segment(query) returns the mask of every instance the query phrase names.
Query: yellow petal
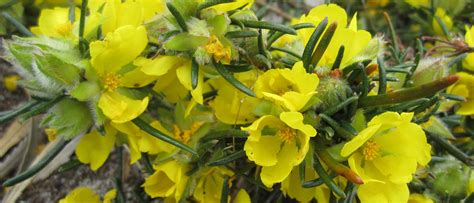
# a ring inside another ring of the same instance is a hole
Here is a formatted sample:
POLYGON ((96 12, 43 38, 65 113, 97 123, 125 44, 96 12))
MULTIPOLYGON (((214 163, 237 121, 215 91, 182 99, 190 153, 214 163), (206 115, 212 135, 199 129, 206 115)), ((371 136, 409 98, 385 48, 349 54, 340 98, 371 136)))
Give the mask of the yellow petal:
POLYGON ((168 56, 164 55, 166 56, 160 56, 154 59, 139 58, 135 61, 135 65, 139 66, 144 73, 153 76, 161 76, 166 74, 170 70, 176 68, 180 66, 187 61, 183 58, 175 56, 168 56))
POLYGON ((125 65, 130 63, 141 54, 147 45, 148 39, 146 31, 144 26, 135 27, 130 25, 121 27, 114 31, 106 35, 105 39, 102 41, 97 41, 90 43, 91 64, 99 75, 103 76, 107 73, 115 73, 121 69, 125 65))
POLYGON ((236 203, 251 203, 251 200, 249 194, 244 190, 246 189, 240 189, 235 198, 233 202, 236 203))
POLYGON ((128 1, 122 2, 119 0, 106 0, 103 10, 104 22, 102 26, 103 33, 106 34, 113 32, 117 29, 121 27, 129 25, 134 27, 138 26, 142 23, 144 19, 143 12, 143 8, 140 2, 132 1, 128 1))
POLYGON ((91 203, 100 203, 100 197, 93 191, 89 188, 85 187, 80 187, 76 188, 72 191, 64 198, 59 201, 59 203, 86 203, 84 202, 91 203))
POLYGON ((316 131, 311 125, 305 124, 303 122, 304 117, 303 116, 300 112, 284 112, 280 114, 280 118, 285 124, 294 129, 296 129, 300 131, 306 135, 310 137, 312 137, 316 136, 316 131))
POLYGON ((184 177, 183 170, 183 165, 175 160, 172 160, 154 167, 155 169, 155 173, 147 178, 146 178, 145 182, 142 186, 147 194, 153 198, 160 197, 168 197, 172 195, 175 191, 177 187, 177 184, 181 182, 184 177))
POLYGON ((105 129, 107 134, 103 135, 99 135, 101 134, 95 130, 83 136, 79 142, 76 148, 75 153, 79 161, 86 164, 90 164, 91 170, 95 171, 103 165, 107 159, 110 153, 114 146, 116 137, 116 131, 112 128, 107 125, 105 129))
POLYGON ((191 69, 192 69, 191 65, 191 61, 187 61, 187 62, 183 64, 175 70, 178 78, 180 82, 187 90, 191 91, 191 94, 193 98, 197 103, 202 104, 203 104, 202 88, 203 88, 203 79, 204 75, 203 70, 200 70, 198 76, 198 83, 196 88, 194 89, 192 88, 191 75, 191 69))
POLYGON ((383 202, 389 203, 392 202, 407 202, 409 197, 409 192, 407 184, 396 184, 388 182, 384 183, 373 182, 369 182, 359 186, 357 194, 360 199, 362 203, 383 202))
POLYGON ((120 85, 121 87, 138 88, 148 85, 158 78, 155 76, 150 76, 146 74, 139 69, 140 68, 136 68, 124 74, 120 78, 120 85))
POLYGON ((264 166, 272 166, 276 164, 278 160, 277 159, 277 155, 280 150, 280 147, 282 143, 280 138, 276 136, 262 136, 259 141, 254 142, 249 140, 245 143, 244 148, 248 158, 250 161, 254 161, 257 165, 264 166))
POLYGON ((116 197, 117 193, 117 189, 111 189, 113 190, 109 190, 104 196, 104 200, 103 203, 112 203, 113 201, 116 197))
POLYGON ((107 116, 112 122, 119 123, 124 123, 132 120, 136 118, 144 112, 148 104, 149 98, 147 97, 141 100, 134 100, 122 95, 117 92, 111 92, 107 91, 102 94, 99 100, 98 105, 106 117, 107 116))
POLYGON ((188 91, 179 81, 175 72, 176 71, 171 71, 166 74, 158 78, 153 90, 160 93, 163 93, 168 101, 172 103, 176 103, 180 100, 184 98, 188 95, 188 91))
POLYGON ((262 167, 262 170, 260 175, 262 182, 266 187, 271 188, 273 184, 281 182, 288 177, 292 169, 295 164, 295 158, 298 152, 296 147, 289 144, 284 144, 279 153, 277 158, 278 160, 276 165, 270 166, 266 166, 262 167))
POLYGON ((374 125, 367 128, 362 131, 355 137, 350 141, 345 144, 344 145, 341 151, 341 156, 346 157, 353 153, 354 152, 367 142, 370 138, 372 138, 379 129, 381 125, 380 124, 378 125, 374 125))

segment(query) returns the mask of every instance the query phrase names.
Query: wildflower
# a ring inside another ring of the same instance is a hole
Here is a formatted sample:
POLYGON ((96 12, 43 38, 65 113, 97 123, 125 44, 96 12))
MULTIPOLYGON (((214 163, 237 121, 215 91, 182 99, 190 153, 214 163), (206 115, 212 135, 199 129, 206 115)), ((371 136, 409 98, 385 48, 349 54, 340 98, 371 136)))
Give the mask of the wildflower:
POLYGON ((403 184, 412 181, 412 175, 416 170, 418 164, 424 166, 430 161, 431 157, 430 153, 431 147, 427 142, 425 134, 420 126, 411 122, 414 113, 404 113, 400 114, 393 112, 386 112, 375 117, 368 123, 368 127, 360 132, 357 136, 343 146, 340 154, 345 157, 349 156, 348 162, 350 167, 354 171, 363 179, 364 183, 373 182, 383 182, 370 184, 370 185, 386 183, 403 184))
MULTIPOLYGON (((474 53, 469 53, 464 59, 462 63, 463 67, 464 68, 469 70, 474 71, 474 53)), ((470 47, 474 47, 474 26, 471 26, 470 29, 467 25, 466 27, 465 41, 470 47)))
MULTIPOLYGON (((75 8, 74 12, 75 12, 73 23, 69 18, 70 9, 65 7, 56 7, 51 9, 42 9, 40 15, 38 19, 38 26, 32 27, 31 30, 34 34, 38 35, 42 35, 55 38, 72 39, 77 40, 78 38, 80 10, 81 9, 75 8)), ((87 39, 91 33, 99 27, 100 19, 100 15, 97 13, 92 13, 87 17, 84 29, 84 35, 87 39)))
POLYGON ((248 127, 241 128, 245 131, 248 131, 250 135, 245 143, 244 149, 249 160, 253 161, 258 165, 263 167, 260 176, 262 181, 267 187, 271 187, 275 183, 283 181, 290 173, 293 167, 300 164, 303 160, 309 148, 309 138, 316 136, 316 131, 311 125, 303 124, 303 115, 298 112, 282 112, 278 118, 272 115, 263 116, 248 127))
MULTIPOLYGON (((250 123, 257 119, 256 115, 253 113, 254 109, 260 101, 258 98, 251 97, 247 95, 236 89, 227 82, 223 78, 219 78, 216 82, 218 89, 217 95, 210 105, 214 110, 215 115, 218 120, 224 123, 229 124, 243 124, 250 123)), ((241 73, 236 73, 234 76, 245 85, 250 86, 255 83, 258 75, 258 71, 249 71, 241 73)))
POLYGON ((435 13, 432 23, 433 28, 436 34, 439 35, 443 36, 444 34, 443 30, 437 19, 436 19, 437 17, 445 24, 448 31, 452 28, 453 23, 451 17, 445 13, 447 12, 442 8, 440 8, 438 7, 435 13))
POLYGON ((319 81, 317 75, 306 73, 302 62, 296 62, 292 69, 270 69, 258 78, 255 84, 255 92, 259 98, 263 98, 268 99, 278 104, 291 111, 298 111, 303 109, 307 103, 316 92, 319 81))
POLYGON ((469 74, 465 72, 460 72, 456 74, 460 77, 458 81, 447 89, 447 93, 453 94, 464 97, 465 101, 460 103, 460 107, 457 109, 456 113, 460 115, 473 115, 474 113, 474 75, 469 74))
MULTIPOLYGON (((303 15, 296 23, 311 23, 317 26, 326 16, 328 19, 328 24, 337 23, 337 27, 327 49, 324 53, 321 59, 317 65, 324 66, 332 65, 335 62, 340 46, 344 45, 345 49, 340 68, 342 69, 353 62, 356 57, 360 52, 364 51, 369 42, 372 38, 370 33, 364 30, 358 30, 357 25, 357 15, 354 15, 349 25, 347 27, 347 14, 344 9, 335 4, 326 4, 313 8, 307 15, 303 15)), ((298 29, 298 34, 301 38, 304 44, 308 42, 310 37, 314 31, 314 29, 298 29)))
POLYGON ((124 26, 107 35, 103 41, 97 41, 90 44, 91 63, 102 85, 103 91, 98 102, 98 106, 107 117, 116 123, 124 123, 133 119, 140 115, 146 108, 148 104, 148 97, 141 99, 136 99, 123 95, 119 90, 123 87, 128 87, 132 88, 141 87, 153 81, 153 79, 142 73, 140 68, 136 68, 126 73, 120 71, 126 65, 130 63, 139 56, 146 46, 148 41, 145 28, 142 26, 138 27, 128 26, 124 26))
POLYGON ((413 194, 410 194, 409 198, 408 203, 434 203, 434 201, 428 197, 424 196, 426 195, 415 193, 411 193, 413 194))
POLYGON ((17 75, 10 75, 12 76, 8 76, 4 77, 4 81, 3 81, 5 89, 11 92, 15 91, 17 88, 18 79, 19 81, 20 77, 17 75))
POLYGON ((89 188, 85 187, 78 187, 72 191, 64 198, 59 201, 59 203, 82 203, 86 202, 91 203, 100 203, 100 197, 93 191, 89 188))
POLYGON ((226 168, 221 166, 222 167, 214 167, 206 168, 201 171, 199 175, 199 179, 197 183, 196 187, 193 193, 193 197, 199 202, 204 202, 202 203, 211 202, 220 202, 222 194, 222 189, 224 185, 225 178, 234 175, 234 172, 226 168))
POLYGON ((160 197, 171 200, 179 201, 185 188, 188 178, 185 174, 188 170, 188 166, 176 160, 171 160, 164 163, 161 163, 152 167, 156 170, 152 175, 147 178, 142 186, 147 194, 153 198, 160 197))

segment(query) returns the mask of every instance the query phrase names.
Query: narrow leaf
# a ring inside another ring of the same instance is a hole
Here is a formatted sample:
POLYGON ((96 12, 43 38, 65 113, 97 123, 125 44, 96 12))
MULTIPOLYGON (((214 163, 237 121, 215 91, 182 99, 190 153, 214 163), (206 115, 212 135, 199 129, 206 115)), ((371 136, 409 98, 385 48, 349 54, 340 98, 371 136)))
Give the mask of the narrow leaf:
POLYGON ((191 74, 191 78, 192 88, 194 89, 196 88, 198 84, 199 72, 199 65, 196 60, 195 58, 192 59, 191 74))
POLYGON ((315 52, 313 53, 312 58, 311 64, 315 66, 317 66, 318 63, 322 57, 330 43, 333 36, 337 27, 337 23, 335 22, 330 25, 322 37, 316 48, 315 52))
POLYGON ((59 140, 58 140, 55 146, 36 164, 31 167, 27 170, 16 176, 7 180, 3 183, 3 186, 6 187, 12 186, 25 180, 31 177, 37 173, 42 169, 55 158, 67 143, 68 142, 62 139, 61 139, 59 140))
POLYGON ((249 96, 254 97, 256 97, 256 94, 250 89, 234 77, 231 72, 226 69, 222 64, 215 62, 213 62, 216 69, 223 78, 236 88, 249 96))
POLYGON ((238 21, 244 25, 245 27, 254 28, 267 29, 272 30, 279 31, 286 34, 296 35, 297 34, 295 29, 291 27, 286 26, 281 24, 274 23, 262 21, 244 20, 240 20, 232 19, 232 22, 238 21))
POLYGON ((159 131, 150 125, 140 118, 135 118, 132 122, 136 125, 142 130, 155 137, 161 140, 177 147, 194 155, 198 156, 197 152, 188 146, 170 137, 159 131))
POLYGON ((309 69, 311 62, 311 58, 316 45, 327 26, 328 21, 327 17, 323 19, 314 31, 311 36, 303 52, 302 58, 303 64, 308 73, 309 69))
POLYGON ((184 19, 180 13, 177 9, 171 2, 167 2, 166 4, 168 9, 170 12, 175 18, 178 24, 182 30, 182 31, 186 32, 188 31, 185 20, 184 19))

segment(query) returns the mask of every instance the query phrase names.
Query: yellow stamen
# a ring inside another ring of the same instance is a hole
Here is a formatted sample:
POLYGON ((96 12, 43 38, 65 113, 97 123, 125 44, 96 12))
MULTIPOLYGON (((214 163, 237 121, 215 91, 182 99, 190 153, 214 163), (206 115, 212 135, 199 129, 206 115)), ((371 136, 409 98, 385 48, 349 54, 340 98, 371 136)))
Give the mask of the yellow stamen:
POLYGON ((225 47, 219 40, 216 35, 212 35, 209 41, 205 47, 206 52, 212 55, 216 61, 228 62, 230 62, 231 58, 231 51, 229 47, 225 47))
POLYGON ((379 153, 379 145, 374 141, 370 140, 364 145, 363 149, 363 153, 365 160, 371 161, 378 157, 379 153))
POLYGON ((66 37, 72 34, 73 26, 70 22, 68 22, 63 24, 62 24, 57 27, 56 28, 56 32, 60 35, 64 37, 66 37))
POLYGON ((119 87, 120 83, 120 76, 119 76, 115 74, 107 73, 109 74, 106 74, 103 80, 104 88, 109 91, 113 91, 117 88, 119 87))
POLYGON ((279 134, 283 141, 287 143, 292 142, 296 136, 296 131, 294 129, 287 127, 283 127, 285 128, 280 129, 279 134))

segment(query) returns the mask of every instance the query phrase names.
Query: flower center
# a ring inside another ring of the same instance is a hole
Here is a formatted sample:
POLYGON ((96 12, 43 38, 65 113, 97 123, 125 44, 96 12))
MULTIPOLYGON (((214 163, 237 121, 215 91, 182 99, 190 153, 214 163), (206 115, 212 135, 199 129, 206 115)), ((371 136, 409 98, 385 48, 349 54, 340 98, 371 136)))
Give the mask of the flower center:
POLYGON ((56 29, 56 32, 60 35, 64 37, 66 37, 70 35, 73 29, 73 25, 69 22, 59 25, 56 29))
POLYGON ((230 62, 231 55, 231 51, 230 48, 224 46, 215 35, 212 35, 209 41, 205 47, 206 52, 212 55, 216 61, 219 61, 230 62))
POLYGON ((283 127, 285 128, 280 129, 279 134, 283 141, 286 143, 292 142, 296 136, 296 131, 294 129, 287 127, 283 127))
POLYGON ((203 124, 203 122, 193 122, 190 130, 185 130, 183 131, 176 125, 173 126, 173 131, 175 138, 182 142, 183 143, 188 143, 192 136, 203 124))
POLYGON ((379 153, 380 146, 374 141, 370 140, 364 145, 363 149, 363 153, 365 160, 371 161, 378 157, 379 153))
POLYGON ((119 87, 120 83, 120 76, 111 73, 107 73, 104 78, 103 80, 104 86, 105 89, 109 91, 113 91, 117 88, 119 87))

